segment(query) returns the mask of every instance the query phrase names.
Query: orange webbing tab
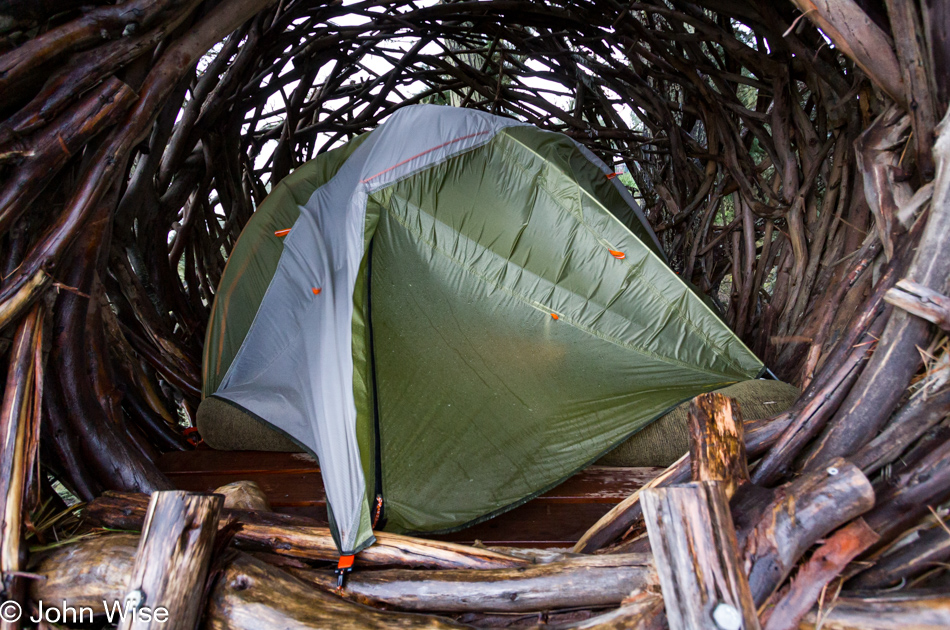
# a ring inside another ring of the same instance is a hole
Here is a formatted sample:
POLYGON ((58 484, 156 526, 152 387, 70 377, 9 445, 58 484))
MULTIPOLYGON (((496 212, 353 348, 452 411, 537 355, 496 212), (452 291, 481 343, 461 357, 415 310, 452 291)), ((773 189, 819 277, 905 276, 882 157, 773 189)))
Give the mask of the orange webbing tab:
POLYGON ((551 313, 551 315, 552 319, 557 320, 559 319, 559 316, 555 313, 551 313))
POLYGON ((620 260, 624 259, 625 257, 625 253, 620 251, 614 250, 607 250, 609 251, 611 255, 620 260))
POLYGON ((281 229, 283 230, 278 230, 273 233, 277 237, 283 237, 290 233, 291 229, 281 229))
POLYGON ((606 178, 609 180, 611 180, 617 177, 620 173, 614 172, 606 174, 606 178))
POLYGON ((337 567, 334 572, 338 577, 338 589, 342 589, 344 587, 346 575, 352 571, 355 559, 355 555, 341 555, 338 561, 337 567))
POLYGON ((314 295, 319 295, 322 291, 322 289, 320 288, 312 288, 312 291, 314 295))

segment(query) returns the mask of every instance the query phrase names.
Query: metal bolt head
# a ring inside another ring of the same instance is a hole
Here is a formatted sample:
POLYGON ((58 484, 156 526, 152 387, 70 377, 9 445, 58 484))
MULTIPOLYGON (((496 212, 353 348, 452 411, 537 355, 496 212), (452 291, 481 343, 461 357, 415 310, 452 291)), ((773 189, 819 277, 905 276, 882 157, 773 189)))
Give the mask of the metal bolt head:
POLYGON ((743 619, 741 614, 736 608, 729 604, 725 603, 719 603, 714 610, 712 615, 716 626, 722 630, 740 630, 743 625, 743 619))
POLYGON ((834 476, 838 474, 839 472, 838 468, 834 467, 828 467, 827 472, 830 476, 834 476))

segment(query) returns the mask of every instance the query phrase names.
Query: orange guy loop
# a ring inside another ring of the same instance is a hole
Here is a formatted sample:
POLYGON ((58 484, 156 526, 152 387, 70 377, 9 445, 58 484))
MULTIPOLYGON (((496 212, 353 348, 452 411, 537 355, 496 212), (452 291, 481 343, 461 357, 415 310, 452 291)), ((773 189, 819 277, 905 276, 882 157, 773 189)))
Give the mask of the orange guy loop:
POLYGON ((620 173, 614 172, 606 174, 606 178, 609 180, 611 180, 617 177, 620 173))
POLYGON ((322 291, 322 289, 320 288, 312 288, 312 291, 314 295, 319 295, 322 291))
POLYGON ((557 320, 559 319, 559 316, 555 313, 551 313, 551 315, 552 319, 557 320))
POLYGON ((289 229, 284 229, 275 231, 274 234, 277 237, 283 237, 287 235, 292 230, 288 228, 289 229))
POLYGON ((610 254, 614 257, 619 260, 621 260, 625 258, 625 253, 620 251, 614 250, 609 250, 610 254))

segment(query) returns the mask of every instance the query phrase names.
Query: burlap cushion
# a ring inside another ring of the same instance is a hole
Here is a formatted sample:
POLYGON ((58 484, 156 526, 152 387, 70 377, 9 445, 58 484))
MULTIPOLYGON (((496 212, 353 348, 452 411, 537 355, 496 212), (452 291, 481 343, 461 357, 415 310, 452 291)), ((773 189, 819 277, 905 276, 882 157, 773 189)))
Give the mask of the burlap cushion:
POLYGON ((207 445, 218 450, 249 450, 291 452, 301 452, 305 450, 288 437, 234 405, 214 397, 208 397, 198 406, 196 422, 199 433, 207 445))

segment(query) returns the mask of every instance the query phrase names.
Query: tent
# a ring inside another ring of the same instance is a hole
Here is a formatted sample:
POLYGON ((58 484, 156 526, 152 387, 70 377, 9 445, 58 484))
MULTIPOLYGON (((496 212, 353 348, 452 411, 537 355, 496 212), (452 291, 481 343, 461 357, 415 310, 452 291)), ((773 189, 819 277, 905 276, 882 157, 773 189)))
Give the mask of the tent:
POLYGON ((433 532, 462 527, 505 511, 551 488, 681 402, 700 393, 759 376, 763 366, 696 293, 667 266, 655 237, 632 197, 600 159, 564 135, 473 110, 434 106, 401 108, 376 129, 305 164, 276 185, 252 217, 232 251, 215 299, 204 352, 204 395, 280 433, 319 458, 333 531, 342 554, 353 554, 373 542, 373 525, 400 532, 433 532))

